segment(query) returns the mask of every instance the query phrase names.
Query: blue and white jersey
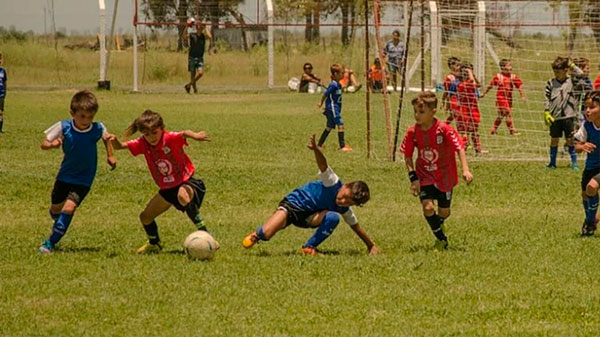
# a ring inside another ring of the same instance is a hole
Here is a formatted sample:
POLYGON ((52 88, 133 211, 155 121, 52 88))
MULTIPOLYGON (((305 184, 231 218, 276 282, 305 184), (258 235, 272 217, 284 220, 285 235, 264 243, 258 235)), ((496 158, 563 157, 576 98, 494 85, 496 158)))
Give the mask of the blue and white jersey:
POLYGON ((290 203, 299 209, 309 212, 318 212, 323 210, 327 210, 340 213, 346 222, 350 225, 356 225, 358 221, 351 207, 344 207, 336 205, 336 197, 338 192, 343 185, 342 182, 332 169, 328 167, 325 171, 319 173, 321 180, 310 182, 294 190, 285 197, 290 203))
POLYGON ((44 132, 46 136, 46 140, 50 142, 62 137, 63 141, 62 148, 64 156, 60 169, 57 176, 57 180, 67 183, 90 187, 94 179, 97 168, 97 143, 107 131, 102 123, 94 122, 86 130, 80 130, 75 127, 72 119, 60 121, 53 125, 44 132))
POLYGON ((342 87, 338 81, 332 80, 324 94, 326 98, 325 105, 325 109, 334 113, 335 117, 341 115, 342 99, 342 87))
POLYGON ((0 98, 1 98, 5 97, 6 93, 6 92, 7 73, 5 69, 6 68, 0 67, 0 98))
POLYGON ((389 63, 390 63, 397 67, 400 65, 405 50, 404 43, 400 40, 397 45, 395 45, 393 39, 387 42, 384 47, 383 52, 387 57, 389 63))
POLYGON ((592 143, 596 145, 596 149, 592 152, 587 154, 585 165, 585 169, 588 170, 600 168, 600 127, 596 127, 592 122, 586 120, 575 134, 574 137, 577 141, 583 143, 587 142, 592 143))

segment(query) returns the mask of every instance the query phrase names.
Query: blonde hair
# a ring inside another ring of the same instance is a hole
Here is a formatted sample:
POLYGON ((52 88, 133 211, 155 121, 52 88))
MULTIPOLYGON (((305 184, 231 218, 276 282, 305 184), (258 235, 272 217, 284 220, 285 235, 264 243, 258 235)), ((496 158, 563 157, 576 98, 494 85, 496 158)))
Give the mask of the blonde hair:
POLYGON ((344 71, 344 65, 337 63, 331 64, 330 71, 332 75, 335 73, 343 73, 344 71))
POLYGON ((147 130, 153 130, 159 128, 164 129, 165 126, 162 118, 159 113, 153 111, 149 109, 147 109, 137 118, 129 125, 125 131, 125 136, 128 137, 134 134, 139 131, 141 134, 147 130))
POLYGON ((94 94, 87 90, 81 90, 74 95, 71 100, 70 105, 70 110, 74 113, 78 111, 83 111, 95 113, 98 111, 99 106, 96 98, 94 94))

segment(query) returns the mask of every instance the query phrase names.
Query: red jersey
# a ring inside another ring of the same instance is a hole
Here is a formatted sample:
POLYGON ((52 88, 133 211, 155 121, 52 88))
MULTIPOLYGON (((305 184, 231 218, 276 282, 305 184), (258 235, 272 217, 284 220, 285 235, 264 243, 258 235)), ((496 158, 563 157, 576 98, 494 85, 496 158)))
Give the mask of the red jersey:
POLYGON ((189 179, 194 173, 195 169, 191 161, 182 148, 188 144, 182 132, 170 132, 164 131, 162 137, 156 146, 151 146, 143 136, 127 142, 126 145, 133 156, 144 154, 148 166, 154 180, 161 190, 172 188, 178 186, 189 179))
POLYGON ((455 111, 459 110, 457 97, 457 93, 454 88, 450 88, 452 87, 452 83, 456 80, 456 76, 453 73, 449 73, 445 78, 443 84, 444 89, 447 94, 449 98, 450 106, 451 109, 455 111))
POLYGON ((595 90, 599 90, 600 88, 600 75, 598 75, 594 81, 593 85, 594 89, 595 90))
POLYGON ((434 118, 434 123, 428 130, 423 130, 416 124, 408 128, 408 129, 399 150, 407 157, 412 158, 415 147, 418 149, 418 153, 415 168, 421 186, 433 185, 442 192, 450 192, 458 182, 456 159, 455 153, 464 148, 463 144, 457 132, 449 125, 434 118))
POLYGON ((505 75, 501 73, 497 73, 493 78, 490 83, 491 86, 497 86, 498 88, 496 94, 496 104, 499 106, 505 106, 512 107, 512 92, 514 87, 519 88, 523 85, 522 81, 518 76, 514 74, 510 74, 510 76, 505 75))

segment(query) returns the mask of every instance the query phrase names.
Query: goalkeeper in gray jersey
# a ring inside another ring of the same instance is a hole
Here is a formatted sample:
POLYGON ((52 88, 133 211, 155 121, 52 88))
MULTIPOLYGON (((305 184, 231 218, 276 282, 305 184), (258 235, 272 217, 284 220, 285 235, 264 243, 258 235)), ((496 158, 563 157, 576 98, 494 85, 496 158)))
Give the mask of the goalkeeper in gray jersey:
POLYGON ((567 142, 571 161, 571 166, 573 170, 578 171, 577 157, 573 142, 573 135, 578 115, 579 101, 576 93, 583 91, 586 84, 583 78, 583 71, 573 63, 570 59, 558 56, 551 65, 554 72, 554 77, 546 83, 545 92, 545 105, 544 120, 550 129, 551 144, 550 145, 550 162, 546 167, 550 169, 555 169, 559 141, 563 134, 567 142), (567 74, 571 70, 573 76, 569 77, 567 74))

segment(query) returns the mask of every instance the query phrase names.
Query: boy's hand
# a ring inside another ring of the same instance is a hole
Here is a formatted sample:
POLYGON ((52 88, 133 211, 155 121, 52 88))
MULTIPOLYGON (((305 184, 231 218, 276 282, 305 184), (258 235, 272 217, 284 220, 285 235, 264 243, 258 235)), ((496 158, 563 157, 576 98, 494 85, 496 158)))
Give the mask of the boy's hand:
POLYGON ((418 196, 420 192, 420 184, 419 180, 417 180, 412 182, 411 181, 410 190, 411 194, 414 196, 418 196))
POLYGON ((210 137, 207 132, 203 131, 201 131, 196 133, 196 137, 194 139, 198 141, 211 141, 210 138, 210 137))
POLYGON ((62 146, 63 142, 63 139, 64 138, 60 137, 51 142, 51 146, 54 148, 58 148, 58 147, 62 146))
POLYGON ((544 114, 544 121, 547 126, 551 126, 555 119, 551 114, 549 111, 545 111, 544 114))
POLYGON ((318 102, 320 103, 317 103, 317 108, 320 109, 321 109, 322 105, 322 102, 318 102))
POLYGON ((469 171, 464 171, 463 174, 463 178, 469 185, 473 180, 473 176, 471 172, 469 171))
POLYGON ((309 142, 307 146, 309 149, 314 150, 318 149, 318 146, 315 141, 315 134, 312 134, 309 140, 309 142))
POLYGON ((481 99, 485 97, 486 93, 481 93, 483 94, 480 94, 479 98, 481 99))
POLYGON ((115 169, 116 167, 117 162, 115 157, 114 156, 110 156, 108 157, 107 158, 107 162, 110 167, 111 167, 111 171, 115 169))
POLYGON ((587 153, 591 153, 592 152, 596 149, 596 145, 592 143, 588 142, 587 142, 582 145, 582 150, 587 153))
POLYGON ((526 97, 525 96, 521 96, 521 101, 524 103, 526 103, 526 97))
POLYGON ((372 245, 368 251, 368 254, 371 255, 378 255, 380 252, 379 248, 377 246, 373 245, 373 247, 372 245))

